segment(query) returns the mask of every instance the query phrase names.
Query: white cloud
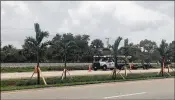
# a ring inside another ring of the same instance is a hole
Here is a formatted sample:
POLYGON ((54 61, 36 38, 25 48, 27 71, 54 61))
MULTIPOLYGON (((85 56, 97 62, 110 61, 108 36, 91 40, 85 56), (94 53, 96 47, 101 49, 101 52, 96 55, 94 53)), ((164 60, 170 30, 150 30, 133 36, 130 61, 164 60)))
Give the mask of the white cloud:
POLYGON ((21 48, 21 43, 18 41, 2 41, 2 43, 1 47, 3 47, 3 46, 11 44, 17 48, 21 48))
POLYGON ((116 8, 115 12, 115 16, 122 20, 125 20, 131 22, 147 21, 160 20, 161 20, 160 15, 155 12, 145 9, 142 7, 138 5, 137 5, 133 2, 130 2, 126 3, 119 3, 116 8))
POLYGON ((25 15, 29 13, 30 13, 28 8, 26 4, 24 2, 20 1, 4 1, 2 2, 3 6, 2 7, 7 5, 11 7, 14 7, 14 9, 17 14, 25 15))
POLYGON ((61 1, 42 1, 43 6, 48 7, 46 8, 50 9, 51 12, 56 13, 59 8, 60 4, 59 6, 60 2, 61 1))
MULTIPOLYGON (((57 1, 27 2, 18 1, 18 2, 14 1, 10 2, 2 1, 2 10, 1 14, 3 15, 2 26, 5 26, 19 28, 33 28, 33 22, 39 22, 42 29, 50 32, 52 36, 60 32, 71 32, 76 34, 80 33, 81 34, 89 34, 91 37, 91 39, 100 38, 106 43, 105 37, 110 37, 110 43, 114 42, 114 41, 118 36, 122 36, 124 38, 129 38, 130 42, 138 43, 139 41, 147 38, 153 40, 157 42, 161 41, 163 38, 170 42, 173 40, 174 30, 174 4, 167 2, 154 2, 150 1, 148 2, 126 1, 77 1, 73 2, 65 1, 57 2, 57 1)), ((2 31, 2 38, 4 37, 3 41, 8 41, 7 36, 11 36, 11 34, 17 34, 20 36, 15 38, 10 38, 11 41, 20 41, 24 40, 25 36, 34 35, 34 31, 28 30, 22 32, 20 31, 14 31, 12 30, 8 32, 2 31)))

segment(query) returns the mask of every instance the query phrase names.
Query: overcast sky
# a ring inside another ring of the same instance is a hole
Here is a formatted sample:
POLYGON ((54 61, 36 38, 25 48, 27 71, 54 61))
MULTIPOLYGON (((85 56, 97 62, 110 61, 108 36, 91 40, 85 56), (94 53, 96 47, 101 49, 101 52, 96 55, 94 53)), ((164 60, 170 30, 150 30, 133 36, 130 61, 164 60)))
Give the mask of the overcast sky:
POLYGON ((155 41, 159 44, 161 39, 165 39, 170 43, 174 38, 174 1, 114 1, 1 1, 1 34, 2 46, 9 44, 13 44, 15 47, 20 48, 23 43, 26 36, 35 36, 34 27, 34 22, 38 22, 42 30, 50 31, 50 37, 47 39, 51 39, 56 33, 69 32, 76 34, 87 34, 91 36, 91 40, 97 38, 102 39, 106 45, 106 37, 110 38, 110 43, 113 43, 118 36, 122 36, 124 38, 129 38, 129 42, 138 43, 141 41, 139 40, 147 39, 155 41))

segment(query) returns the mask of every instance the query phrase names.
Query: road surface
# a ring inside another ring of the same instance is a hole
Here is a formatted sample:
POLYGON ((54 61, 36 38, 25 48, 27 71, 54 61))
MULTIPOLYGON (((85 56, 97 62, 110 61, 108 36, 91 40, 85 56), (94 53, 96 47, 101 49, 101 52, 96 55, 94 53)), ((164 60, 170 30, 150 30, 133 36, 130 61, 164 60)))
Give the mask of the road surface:
MULTIPOLYGON (((33 72, 15 72, 13 73, 1 73, 1 80, 8 79, 17 79, 26 78, 30 78, 32 76, 33 72)), ((95 75, 106 74, 110 75, 108 74, 112 74, 112 71, 108 70, 110 71, 99 71, 101 70, 97 71, 94 71, 88 72, 88 70, 72 70, 74 71, 69 71, 69 72, 71 76, 86 75, 95 75)), ((62 71, 45 71, 47 72, 42 72, 42 73, 44 77, 48 77, 61 76, 62 75, 62 71)), ((142 73, 157 72, 157 74, 160 70, 161 69, 150 69, 146 70, 131 70, 132 73, 142 73)), ((34 74, 34 77, 37 77, 37 74, 34 74)), ((124 70, 122 70, 121 73, 124 73, 124 70)), ((131 71, 127 70, 128 73, 131 73, 129 72, 131 71)), ((173 71, 171 68, 170 71, 173 71)), ((166 70, 167 72, 167 69, 166 70)))
POLYGON ((137 81, 123 82, 105 83, 99 84, 75 86, 63 87, 55 87, 38 89, 22 90, 7 92, 2 92, 1 94, 1 98, 2 100, 7 99, 18 99, 22 100, 29 99, 101 99, 99 100, 106 99, 132 99, 134 100, 139 99, 137 100, 146 99, 154 99, 161 100, 159 99, 170 100, 174 100, 174 78, 170 78, 166 79, 147 80, 137 81))

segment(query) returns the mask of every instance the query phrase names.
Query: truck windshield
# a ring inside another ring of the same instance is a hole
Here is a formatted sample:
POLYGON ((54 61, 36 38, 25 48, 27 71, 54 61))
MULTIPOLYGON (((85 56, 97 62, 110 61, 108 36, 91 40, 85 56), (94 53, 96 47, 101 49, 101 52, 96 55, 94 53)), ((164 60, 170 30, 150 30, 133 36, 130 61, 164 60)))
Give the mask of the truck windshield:
POLYGON ((102 58, 102 61, 107 61, 107 58, 102 58))

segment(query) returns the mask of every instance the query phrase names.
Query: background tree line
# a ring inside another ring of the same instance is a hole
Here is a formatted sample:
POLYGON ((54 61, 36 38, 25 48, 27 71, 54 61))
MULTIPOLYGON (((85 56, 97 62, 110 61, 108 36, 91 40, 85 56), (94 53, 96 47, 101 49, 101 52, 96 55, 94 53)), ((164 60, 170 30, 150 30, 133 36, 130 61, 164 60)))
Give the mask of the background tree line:
MULTIPOLYGON (((3 47, 1 47, 1 62, 9 63, 12 62, 20 63, 25 62, 36 62, 37 60, 37 55, 40 55, 40 62, 64 62, 66 56, 67 63, 68 62, 92 62, 93 60, 93 56, 96 55, 109 55, 113 53, 113 48, 112 50, 113 45, 109 45, 107 49, 104 45, 103 41, 99 39, 95 39, 89 44, 90 40, 90 36, 86 34, 80 35, 74 35, 71 33, 67 33, 61 34, 57 33, 53 38, 53 39, 48 41, 42 42, 42 38, 46 38, 49 36, 49 32, 45 31, 42 31, 43 34, 41 36, 37 36, 37 38, 35 38, 30 36, 25 39, 21 49, 18 49, 11 45, 10 44, 3 47), (37 50, 39 50, 39 54, 37 54, 37 50)), ((146 40, 141 40, 139 44, 135 44, 131 42, 130 43, 128 39, 124 39, 124 46, 120 47, 118 51, 118 55, 132 56, 133 57, 129 60, 135 62, 137 62, 145 61, 146 62, 156 62, 160 60, 161 56, 165 56, 170 60, 175 63, 175 40, 168 44, 166 40, 162 40, 160 45, 157 45, 156 42, 150 40, 144 39, 146 40)), ((37 31, 41 31, 40 28, 35 28, 35 32, 37 33, 37 31)))

